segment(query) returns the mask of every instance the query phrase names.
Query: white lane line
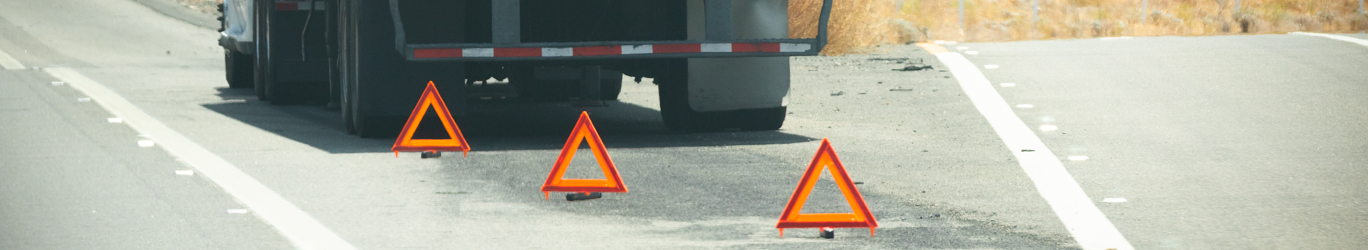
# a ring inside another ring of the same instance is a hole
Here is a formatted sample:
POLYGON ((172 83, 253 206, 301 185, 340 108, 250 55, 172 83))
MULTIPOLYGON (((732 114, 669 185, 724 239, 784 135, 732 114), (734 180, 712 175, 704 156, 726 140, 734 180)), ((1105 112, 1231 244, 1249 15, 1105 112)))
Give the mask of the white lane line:
POLYGON ((1316 36, 1328 38, 1358 44, 1362 46, 1368 47, 1368 40, 1361 39, 1345 36, 1326 34, 1318 33, 1296 32, 1292 32, 1291 34, 1303 35, 1312 36, 1316 36))
POLYGON ((23 65, 18 61, 6 53, 2 50, 0 50, 0 68, 7 70, 20 70, 25 69, 24 65, 23 65))
POLYGON ((352 245, 296 206, 228 162, 163 124, 108 88, 74 70, 67 68, 44 68, 45 73, 67 82, 74 88, 93 98, 108 111, 122 117, 125 123, 140 133, 156 139, 162 148, 177 158, 182 160, 226 191, 248 208, 241 211, 251 210, 261 219, 274 227, 298 249, 356 249, 352 245))
POLYGON ((1108 249, 1129 250, 1134 248, 1096 206, 1063 166, 1061 161, 1047 148, 1039 138, 1012 110, 979 69, 960 53, 935 53, 940 61, 946 65, 957 79, 975 107, 980 111, 1013 154, 1017 157, 1020 164, 1041 194, 1081 247, 1085 249, 1108 249))

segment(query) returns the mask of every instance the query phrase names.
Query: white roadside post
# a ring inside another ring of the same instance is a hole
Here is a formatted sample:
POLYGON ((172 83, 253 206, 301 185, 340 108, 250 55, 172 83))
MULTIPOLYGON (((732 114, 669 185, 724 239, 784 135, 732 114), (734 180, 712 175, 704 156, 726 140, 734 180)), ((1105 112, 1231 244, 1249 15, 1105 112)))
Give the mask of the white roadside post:
MULTIPOLYGON (((959 3, 958 9, 959 13, 959 23, 961 34, 962 36, 966 35, 966 30, 964 12, 964 1, 966 0, 960 0, 959 3)), ((963 40, 968 40, 966 39, 960 39, 963 40)))

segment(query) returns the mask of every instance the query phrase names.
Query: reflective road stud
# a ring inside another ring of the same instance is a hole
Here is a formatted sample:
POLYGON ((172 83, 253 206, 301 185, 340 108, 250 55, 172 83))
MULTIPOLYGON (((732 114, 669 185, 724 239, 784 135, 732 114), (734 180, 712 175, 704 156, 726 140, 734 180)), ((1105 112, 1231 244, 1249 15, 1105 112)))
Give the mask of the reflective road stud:
POLYGON ((575 194, 567 195, 567 200, 592 199, 602 197, 598 192, 628 192, 619 175, 600 138, 586 112, 582 112, 577 124, 563 148, 551 172, 541 190, 549 201, 549 192, 574 192, 575 194), (606 179, 563 179, 565 171, 582 141, 587 141, 591 150, 594 154, 606 179))
POLYGON ((430 81, 416 106, 392 148, 397 158, 400 151, 412 152, 417 151, 423 152, 422 158, 440 157, 440 151, 461 151, 464 155, 468 154, 469 148, 461 132, 454 121, 434 84, 430 81), (432 106, 440 119, 450 139, 412 139, 427 110, 427 106, 432 106))
POLYGON ((877 226, 876 220, 869 210, 833 149, 828 140, 824 138, 820 147, 799 183, 795 192, 790 199, 776 226, 779 230, 781 239, 785 228, 823 228, 822 235, 825 239, 834 237, 834 230, 827 230, 834 228, 869 228, 872 237, 877 226), (853 211, 849 213, 835 213, 803 214, 799 213, 823 169, 830 167, 834 179, 853 211))

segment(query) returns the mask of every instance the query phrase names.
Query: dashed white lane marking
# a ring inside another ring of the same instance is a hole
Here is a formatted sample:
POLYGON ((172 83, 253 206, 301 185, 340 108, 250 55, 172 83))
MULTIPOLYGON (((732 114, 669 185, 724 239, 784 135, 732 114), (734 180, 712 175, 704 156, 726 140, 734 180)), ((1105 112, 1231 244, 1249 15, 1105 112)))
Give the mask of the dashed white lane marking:
MULTIPOLYGON (((185 162, 241 202, 248 209, 240 209, 243 214, 249 209, 265 222, 273 226, 298 249, 354 249, 356 248, 296 206, 225 160, 168 127, 110 89, 70 68, 44 68, 45 72, 54 77, 70 83, 72 87, 95 99, 100 105, 110 112, 121 116, 128 125, 139 132, 157 140, 168 153, 185 162)), ((238 210, 228 210, 232 213, 238 210)))
POLYGON ((107 122, 110 123, 123 123, 123 119, 121 118, 107 118, 107 122))
POLYGON ((1000 86, 1003 87, 1014 87, 1017 85, 1014 83, 1001 83, 1000 86))
POLYGON ((25 69, 24 65, 23 65, 18 61, 2 50, 0 50, 0 68, 7 70, 20 70, 25 69))
POLYGON ((1046 132, 1048 132, 1058 130, 1058 127, 1054 125, 1043 125, 1039 127, 1039 130, 1046 132))
POLYGON ((188 176, 192 176, 194 175, 194 171, 192 170, 177 170, 173 172, 177 175, 188 176))
POLYGON ((1318 33, 1296 32, 1292 32, 1292 34, 1312 36, 1316 36, 1328 38, 1358 44, 1362 46, 1368 47, 1368 40, 1361 39, 1345 36, 1326 34, 1318 33))
POLYGON ((1106 198, 1102 201, 1104 202, 1113 203, 1118 203, 1127 202, 1127 199, 1125 198, 1106 198))
POLYGON ((1085 249, 1108 249, 1129 250, 1134 248, 1097 207, 1063 166, 1059 158, 1048 149, 1039 138, 1012 110, 1008 104, 992 86, 990 82, 975 65, 959 53, 945 52, 935 54, 950 70, 957 79, 975 107, 980 111, 1013 154, 1017 157, 1021 166, 1035 185, 1037 189, 1081 247, 1085 249))
POLYGON ((1019 108, 1032 108, 1035 106, 1031 104, 1019 104, 1014 107, 1019 108))

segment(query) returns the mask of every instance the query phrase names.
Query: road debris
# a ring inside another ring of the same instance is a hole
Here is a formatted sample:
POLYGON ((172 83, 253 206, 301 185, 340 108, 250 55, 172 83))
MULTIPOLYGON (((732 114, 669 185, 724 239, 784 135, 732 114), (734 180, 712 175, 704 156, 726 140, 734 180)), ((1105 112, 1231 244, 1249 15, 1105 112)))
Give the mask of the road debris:
POLYGON ((832 96, 839 96, 844 94, 844 92, 842 91, 836 91, 829 94, 832 96))
POLYGON ((892 69, 895 71, 917 71, 924 70, 933 69, 933 67, 924 63, 924 61, 919 57, 916 62, 911 63, 910 65, 905 67, 901 69, 892 69))

